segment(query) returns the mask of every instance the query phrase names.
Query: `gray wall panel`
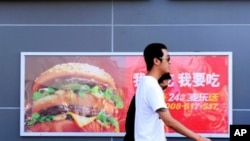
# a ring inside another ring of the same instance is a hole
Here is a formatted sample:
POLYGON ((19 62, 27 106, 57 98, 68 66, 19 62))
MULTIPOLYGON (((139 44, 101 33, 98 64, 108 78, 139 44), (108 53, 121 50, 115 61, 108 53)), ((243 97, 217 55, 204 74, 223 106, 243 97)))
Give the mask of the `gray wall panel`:
POLYGON ((250 19, 245 17, 248 17, 249 5, 249 1, 243 1, 239 2, 233 1, 209 1, 197 0, 193 1, 165 0, 144 0, 140 1, 132 1, 134 2, 129 1, 115 2, 114 9, 114 13, 115 13, 114 17, 115 21, 114 23, 119 24, 243 24, 250 23, 250 19), (126 18, 129 17, 129 20, 126 18))
POLYGON ((250 116, 250 112, 249 111, 247 112, 243 110, 234 110, 233 121, 234 124, 250 124, 249 118, 250 116))
POLYGON ((242 49, 246 49, 250 42, 247 38, 250 36, 250 26, 188 26, 182 25, 184 26, 116 26, 114 32, 115 39, 114 42, 115 47, 115 51, 142 51, 147 43, 154 42, 162 42, 169 46, 169 51, 240 51, 242 49))
MULTIPOLYGON (((1 48, 10 53, 17 53, 21 51, 73 51, 71 52, 78 51, 88 52, 91 51, 111 51, 111 30, 110 32, 111 27, 107 26, 0 26, 0 40, 1 40, 0 44, 1 48)), ((8 52, 3 55, 8 55, 8 52)))
POLYGON ((82 2, 76 1, 45 1, 47 2, 42 1, 32 2, 22 1, 20 2, 17 1, 13 2, 1 2, 0 7, 0 23, 3 24, 111 24, 111 2, 106 1, 100 2, 102 1, 80 1, 82 2))
POLYGON ((10 141, 20 139, 19 134, 19 120, 20 114, 19 109, 0 109, 1 114, 0 119, 1 122, 0 137, 1 140, 10 141))

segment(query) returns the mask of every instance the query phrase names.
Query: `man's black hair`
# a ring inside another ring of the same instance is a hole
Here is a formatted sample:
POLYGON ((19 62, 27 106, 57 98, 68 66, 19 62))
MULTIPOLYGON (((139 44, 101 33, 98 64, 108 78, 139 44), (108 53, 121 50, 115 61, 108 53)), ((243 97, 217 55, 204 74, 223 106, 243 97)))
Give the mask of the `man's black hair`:
POLYGON ((170 80, 171 78, 171 77, 170 73, 166 73, 164 74, 159 78, 158 83, 161 83, 165 80, 170 80))

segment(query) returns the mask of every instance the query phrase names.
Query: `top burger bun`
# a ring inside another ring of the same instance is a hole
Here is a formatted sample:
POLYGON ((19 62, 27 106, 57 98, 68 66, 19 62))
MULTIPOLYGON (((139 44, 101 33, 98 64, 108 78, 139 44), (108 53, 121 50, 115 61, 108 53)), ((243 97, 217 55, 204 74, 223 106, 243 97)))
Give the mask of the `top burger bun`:
POLYGON ((92 79, 104 84, 105 84, 114 89, 116 88, 115 85, 114 81, 111 76, 102 69, 96 66, 91 65, 84 63, 67 63, 63 64, 58 64, 42 73, 39 77, 37 77, 33 86, 33 92, 38 90, 41 86, 57 78, 64 77, 72 77, 70 76, 79 77, 83 77, 88 79, 92 79))

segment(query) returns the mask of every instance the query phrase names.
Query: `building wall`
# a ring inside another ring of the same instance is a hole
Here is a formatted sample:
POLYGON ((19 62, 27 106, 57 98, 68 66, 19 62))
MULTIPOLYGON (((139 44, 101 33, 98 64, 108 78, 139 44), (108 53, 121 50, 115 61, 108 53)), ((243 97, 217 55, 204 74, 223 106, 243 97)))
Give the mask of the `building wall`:
MULTIPOLYGON (((248 47, 250 44, 249 36, 250 34, 249 1, 227 0, 164 0, 99 0, 57 1, 48 0, 44 1, 35 1, 0 1, 0 77, 1 89, 0 110, 1 114, 0 119, 0 140, 9 141, 31 141, 35 140, 40 141, 78 141, 82 140, 93 141, 122 141, 122 137, 29 137, 20 137, 20 130, 20 52, 42 52, 44 51, 53 52, 142 52, 147 43, 156 42, 161 42, 167 45, 170 52, 201 51, 229 51, 233 52, 233 124, 250 124, 250 105, 248 101, 250 100, 248 81, 250 77, 248 64, 250 48, 248 47)), ((169 141, 183 141, 188 139, 180 138, 168 138, 169 141)), ((228 137, 223 139, 213 139, 213 141, 229 141, 228 137)))

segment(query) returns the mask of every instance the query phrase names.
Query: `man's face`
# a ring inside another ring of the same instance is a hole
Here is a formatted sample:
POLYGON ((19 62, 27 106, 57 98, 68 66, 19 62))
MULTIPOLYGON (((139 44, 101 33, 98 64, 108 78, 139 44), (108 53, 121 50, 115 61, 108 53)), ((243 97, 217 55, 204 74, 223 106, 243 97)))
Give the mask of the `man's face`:
POLYGON ((161 67, 160 65, 161 70, 165 73, 168 73, 169 72, 170 58, 168 51, 166 49, 162 49, 163 55, 161 58, 159 58, 161 61, 161 67))

